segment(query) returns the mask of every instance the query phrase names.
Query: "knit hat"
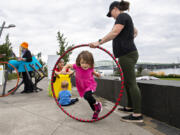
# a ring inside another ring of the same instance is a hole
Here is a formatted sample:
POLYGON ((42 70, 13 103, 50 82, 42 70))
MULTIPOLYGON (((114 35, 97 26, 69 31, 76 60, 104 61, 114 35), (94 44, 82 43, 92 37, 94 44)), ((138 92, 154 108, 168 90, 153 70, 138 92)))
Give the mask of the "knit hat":
POLYGON ((28 43, 27 42, 23 42, 20 46, 26 49, 28 49, 28 43))

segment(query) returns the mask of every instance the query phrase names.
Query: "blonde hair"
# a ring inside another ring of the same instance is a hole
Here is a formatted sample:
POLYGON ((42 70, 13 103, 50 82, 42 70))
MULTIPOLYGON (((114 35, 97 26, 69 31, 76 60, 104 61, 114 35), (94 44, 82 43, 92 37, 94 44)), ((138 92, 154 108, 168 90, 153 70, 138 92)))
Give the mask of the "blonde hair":
POLYGON ((61 88, 68 88, 69 84, 67 81, 62 81, 61 84, 61 88))

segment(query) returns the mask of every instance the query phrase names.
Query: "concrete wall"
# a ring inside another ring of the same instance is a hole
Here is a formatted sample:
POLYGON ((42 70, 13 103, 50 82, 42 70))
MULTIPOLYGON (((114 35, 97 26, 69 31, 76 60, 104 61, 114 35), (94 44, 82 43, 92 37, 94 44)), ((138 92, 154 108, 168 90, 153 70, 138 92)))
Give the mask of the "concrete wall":
POLYGON ((180 128, 180 87, 176 86, 170 86, 164 85, 158 84, 160 85, 155 84, 139 83, 137 84, 139 85, 142 95, 142 108, 143 114, 147 114, 146 115, 154 118, 167 123, 167 124, 180 128))
MULTIPOLYGON (((173 81, 159 80, 154 80, 152 81, 138 81, 138 84, 141 91, 142 97, 142 113, 146 115, 161 121, 173 126, 180 128, 180 84, 178 81, 172 82, 173 81)), ((116 80, 100 79, 96 79, 98 86, 95 94, 96 94, 113 102, 116 102, 120 89, 120 81, 116 80)), ((125 106, 126 106, 127 102, 126 96, 126 92, 124 90, 123 96, 120 102, 120 105, 125 106)), ((75 80, 73 77, 72 82, 72 84, 75 85, 75 80)))

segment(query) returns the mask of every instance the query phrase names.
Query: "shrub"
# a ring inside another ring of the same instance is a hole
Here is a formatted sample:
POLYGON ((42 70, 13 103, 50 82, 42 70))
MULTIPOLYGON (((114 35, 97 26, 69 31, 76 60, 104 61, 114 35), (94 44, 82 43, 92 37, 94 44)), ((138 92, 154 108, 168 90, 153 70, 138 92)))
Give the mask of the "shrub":
POLYGON ((148 75, 153 76, 159 78, 180 78, 180 75, 176 74, 171 74, 165 75, 165 73, 163 72, 157 72, 159 73, 154 72, 150 72, 150 74, 148 75))
POLYGON ((17 79, 17 73, 11 73, 13 74, 8 74, 8 80, 17 79))

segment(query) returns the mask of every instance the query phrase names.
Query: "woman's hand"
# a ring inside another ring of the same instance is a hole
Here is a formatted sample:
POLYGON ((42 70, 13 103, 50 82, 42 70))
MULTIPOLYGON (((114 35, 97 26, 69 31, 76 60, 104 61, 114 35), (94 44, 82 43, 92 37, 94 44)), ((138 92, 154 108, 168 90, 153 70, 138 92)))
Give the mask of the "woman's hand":
POLYGON ((75 71, 69 70, 67 73, 70 77, 73 76, 74 72, 75 71))
POLYGON ((89 43, 90 48, 97 48, 100 44, 98 40, 97 42, 95 42, 89 43))
POLYGON ((24 61, 24 59, 20 57, 18 57, 18 61, 24 61))
POLYGON ((66 75, 68 73, 64 70, 63 70, 59 73, 62 74, 66 75))

